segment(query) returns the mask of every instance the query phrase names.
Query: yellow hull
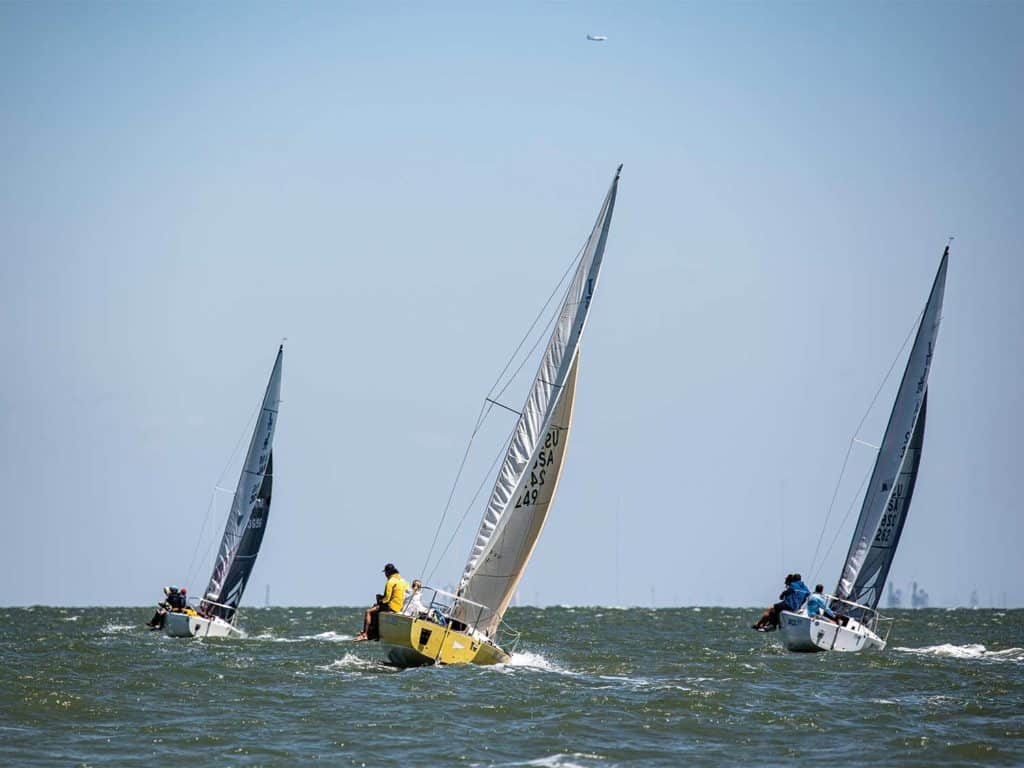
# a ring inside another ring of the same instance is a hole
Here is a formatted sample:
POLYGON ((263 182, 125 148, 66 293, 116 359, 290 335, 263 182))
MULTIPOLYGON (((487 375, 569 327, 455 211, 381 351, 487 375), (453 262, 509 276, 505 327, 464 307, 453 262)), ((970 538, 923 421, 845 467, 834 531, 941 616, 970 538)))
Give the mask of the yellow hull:
POLYGON ((509 662, 509 655, 493 643, 476 639, 465 633, 452 630, 430 621, 393 613, 380 613, 379 618, 380 641, 390 646, 388 660, 399 666, 406 667, 436 664, 459 664, 470 663, 486 665, 509 662))

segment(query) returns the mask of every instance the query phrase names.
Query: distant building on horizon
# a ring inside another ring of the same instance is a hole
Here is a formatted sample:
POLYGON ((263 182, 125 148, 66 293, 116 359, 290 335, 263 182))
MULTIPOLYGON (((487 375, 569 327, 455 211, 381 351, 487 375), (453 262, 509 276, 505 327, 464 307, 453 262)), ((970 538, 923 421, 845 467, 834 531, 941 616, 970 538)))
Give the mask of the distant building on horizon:
POLYGON ((913 589, 911 596, 911 607, 915 609, 922 608, 927 608, 929 605, 929 597, 927 592, 922 589, 918 590, 918 585, 915 580, 912 585, 913 589))
POLYGON ((902 590, 894 588, 893 583, 889 582, 888 586, 887 603, 888 608, 900 608, 902 603, 902 590))

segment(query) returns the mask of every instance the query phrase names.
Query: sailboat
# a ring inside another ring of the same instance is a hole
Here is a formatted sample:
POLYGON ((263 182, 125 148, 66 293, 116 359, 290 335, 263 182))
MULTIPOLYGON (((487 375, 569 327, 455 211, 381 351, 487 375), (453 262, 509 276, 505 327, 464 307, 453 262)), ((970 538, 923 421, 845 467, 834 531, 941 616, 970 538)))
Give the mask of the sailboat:
POLYGON ((835 651, 856 652, 866 648, 885 649, 891 620, 880 616, 876 610, 907 518, 920 464, 927 411, 928 379, 941 318, 949 252, 948 244, 942 256, 914 341, 867 487, 859 516, 835 593, 827 598, 840 620, 837 624, 822 616, 808 616, 806 606, 797 611, 781 611, 780 626, 782 642, 791 651, 835 651))
POLYGON ((224 637, 245 638, 245 633, 234 622, 243 593, 255 563, 266 529, 270 508, 273 471, 272 443, 279 410, 283 344, 277 353, 238 482, 213 570, 203 597, 186 611, 167 613, 164 630, 171 637, 224 637))
POLYGON ((509 661, 511 648, 503 646, 505 635, 502 620, 537 543, 554 498, 566 452, 572 419, 579 363, 580 344, 598 280, 614 207, 621 169, 619 165, 568 288, 524 406, 512 434, 457 589, 453 592, 427 588, 434 593, 427 610, 413 616, 396 613, 379 613, 379 640, 389 646, 388 659, 399 667, 461 663, 494 664, 509 661))

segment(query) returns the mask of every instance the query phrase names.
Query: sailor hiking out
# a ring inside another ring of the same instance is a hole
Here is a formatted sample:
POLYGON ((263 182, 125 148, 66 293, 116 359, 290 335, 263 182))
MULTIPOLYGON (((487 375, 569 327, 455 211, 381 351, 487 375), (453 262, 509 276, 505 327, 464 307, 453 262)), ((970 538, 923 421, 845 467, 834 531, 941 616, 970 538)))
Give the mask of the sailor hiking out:
POLYGON ((379 639, 378 620, 380 612, 391 613, 401 613, 405 602, 405 594, 408 586, 393 563, 387 563, 383 570, 387 580, 383 594, 376 595, 376 601, 374 605, 367 609, 364 615, 364 623, 362 631, 354 639, 358 641, 379 639))
POLYGON ((780 601, 767 608, 752 628, 759 631, 772 631, 778 628, 782 610, 798 611, 802 606, 810 593, 800 574, 788 574, 785 579, 785 590, 778 596, 780 601))

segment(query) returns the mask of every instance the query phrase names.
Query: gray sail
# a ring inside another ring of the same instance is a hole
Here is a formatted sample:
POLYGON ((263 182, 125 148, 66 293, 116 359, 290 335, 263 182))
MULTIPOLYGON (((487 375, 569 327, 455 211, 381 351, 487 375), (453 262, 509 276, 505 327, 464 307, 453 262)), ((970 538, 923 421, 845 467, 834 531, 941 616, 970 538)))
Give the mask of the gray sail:
POLYGON ((236 611, 255 562, 264 534, 270 506, 272 479, 272 445, 279 407, 283 346, 277 354, 243 466, 219 549, 216 563, 200 609, 230 622, 236 611))
POLYGON ((607 194, 565 298, 491 494, 460 583, 460 596, 486 607, 482 614, 468 609, 462 617, 489 636, 495 632, 519 582, 544 525, 557 484, 569 434, 580 343, 598 279, 615 202, 621 165, 607 194))
POLYGON ((224 600, 216 600, 223 605, 207 606, 209 613, 231 623, 253 569, 265 532, 270 509, 273 469, 273 452, 268 457, 266 468, 251 515, 239 542, 227 574, 222 581, 221 593, 224 600))
POLYGON ((873 608, 877 607, 905 524, 916 482, 921 456, 927 409, 927 390, 921 408, 900 472, 870 548, 847 600, 873 608))
POLYGON ((865 495, 857 524, 836 592, 837 597, 858 602, 858 594, 870 601, 861 603, 873 609, 877 605, 909 507, 910 497, 920 458, 920 443, 923 439, 923 416, 931 362, 940 322, 949 253, 948 245, 941 260, 911 351, 865 495), (896 536, 891 546, 878 547, 880 534, 888 542, 895 530, 896 536), (897 497, 894 509, 890 510, 891 502, 898 491, 902 496, 897 497), (911 449, 916 437, 918 444, 916 450, 911 449))

